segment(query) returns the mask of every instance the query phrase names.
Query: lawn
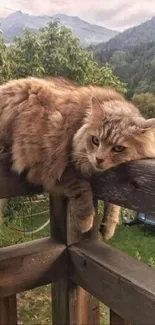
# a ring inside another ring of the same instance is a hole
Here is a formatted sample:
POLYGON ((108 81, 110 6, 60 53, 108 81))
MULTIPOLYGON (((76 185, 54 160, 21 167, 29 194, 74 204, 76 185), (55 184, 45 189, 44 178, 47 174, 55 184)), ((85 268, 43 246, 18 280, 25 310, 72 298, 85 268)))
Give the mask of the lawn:
POLYGON ((118 227, 114 237, 113 238, 109 240, 109 244, 118 249, 126 253, 131 256, 135 257, 145 263, 151 266, 155 266, 155 230, 152 226, 152 230, 149 226, 145 229, 143 223, 142 225, 136 226, 130 226, 132 227, 121 225, 118 227))
MULTIPOLYGON (((121 250, 134 257, 153 267, 155 266, 155 231, 144 234, 144 225, 130 227, 121 225, 118 227, 114 237, 109 242, 109 244, 120 250, 121 250)), ((19 324, 24 325, 28 324, 32 325, 43 324, 51 324, 51 317, 52 313, 51 306, 51 285, 46 286, 25 292, 18 295, 18 314, 19 324)), ((35 205, 34 202, 26 203, 26 209, 23 205, 19 208, 18 206, 18 214, 16 211, 16 204, 13 208, 13 212, 9 209, 10 220, 13 213, 16 213, 16 218, 9 223, 15 227, 26 230, 35 229, 48 219, 48 212, 42 215, 38 213, 48 210, 48 201, 41 201, 35 205), (33 217, 33 212, 38 214, 33 217), (26 213, 28 217, 25 216, 26 213)), ((49 236, 49 226, 40 232, 32 236, 25 236, 17 233, 11 230, 2 223, 0 235, 0 247, 12 245, 18 243, 49 236)), ((100 312, 102 325, 107 325, 109 322, 108 308, 101 304, 100 312)))

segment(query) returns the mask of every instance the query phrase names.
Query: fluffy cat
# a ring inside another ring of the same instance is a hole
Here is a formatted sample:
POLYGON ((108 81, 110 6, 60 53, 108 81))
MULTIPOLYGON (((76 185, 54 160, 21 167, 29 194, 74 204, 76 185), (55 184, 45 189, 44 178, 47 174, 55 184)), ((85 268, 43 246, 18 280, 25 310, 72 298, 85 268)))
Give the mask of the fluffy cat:
MULTIPOLYGON (((30 77, 25 79, 13 80, 0 87, 0 143, 10 148, 12 157, 12 168, 19 174, 26 170, 28 181, 37 184, 42 184, 47 191, 53 192, 59 188, 70 200, 73 211, 77 218, 77 228, 82 232, 86 232, 92 228, 94 216, 93 197, 89 177, 95 171, 101 172, 119 164, 136 159, 155 157, 154 133, 155 119, 146 120, 140 114, 137 108, 125 100, 122 95, 111 89, 97 87, 90 85, 86 87, 77 85, 61 78, 54 78, 40 79, 30 77)), ((106 240, 111 236, 118 221, 119 207, 109 204, 109 210, 104 227, 106 240)))

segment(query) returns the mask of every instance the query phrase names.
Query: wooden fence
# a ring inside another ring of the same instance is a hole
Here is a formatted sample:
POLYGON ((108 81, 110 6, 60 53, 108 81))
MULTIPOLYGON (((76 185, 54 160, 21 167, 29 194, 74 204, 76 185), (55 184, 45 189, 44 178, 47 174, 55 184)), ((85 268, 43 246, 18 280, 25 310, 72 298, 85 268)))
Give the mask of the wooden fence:
MULTIPOLYGON (((153 269, 133 258, 128 256, 104 243, 98 242, 96 238, 98 226, 96 221, 93 230, 83 237, 74 229, 74 218, 69 205, 64 197, 50 198, 51 237, 0 249, 0 325, 17 325, 17 305, 16 294, 21 292, 47 284, 52 283, 52 325, 99 325, 99 300, 110 308, 110 325, 136 324, 147 325, 155 324, 155 273, 153 269)), ((97 207, 97 199, 103 199, 126 207, 155 215, 155 161, 151 160, 129 163, 101 176, 94 176, 92 183, 94 194, 94 203, 97 207)), ((11 172, 9 158, 3 154, 0 163, 0 198, 40 193, 42 189, 28 185, 23 178, 19 178, 11 172)))

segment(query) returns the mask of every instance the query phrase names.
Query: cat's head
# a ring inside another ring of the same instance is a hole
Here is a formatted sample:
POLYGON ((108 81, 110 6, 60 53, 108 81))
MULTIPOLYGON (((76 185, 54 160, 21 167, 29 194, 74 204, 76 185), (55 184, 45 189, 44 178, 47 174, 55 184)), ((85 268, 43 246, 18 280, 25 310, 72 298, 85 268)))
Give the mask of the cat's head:
POLYGON ((76 164, 84 173, 88 173, 94 170, 102 171, 113 167, 117 165, 128 161, 145 158, 155 158, 155 139, 154 135, 155 131, 155 119, 149 119, 147 120, 140 116, 137 109, 131 104, 124 100, 117 101, 113 100, 100 104, 94 97, 92 100, 91 106, 88 111, 82 127, 78 130, 73 139, 73 160, 76 164))

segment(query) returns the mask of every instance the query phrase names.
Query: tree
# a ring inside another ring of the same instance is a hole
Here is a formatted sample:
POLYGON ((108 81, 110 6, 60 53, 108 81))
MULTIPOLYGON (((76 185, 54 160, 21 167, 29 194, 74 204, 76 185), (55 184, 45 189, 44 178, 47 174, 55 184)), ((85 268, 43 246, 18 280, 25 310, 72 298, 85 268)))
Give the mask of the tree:
POLYGON ((132 99, 133 103, 139 108, 141 112, 144 117, 149 118, 155 117, 155 95, 154 95, 150 93, 142 93, 138 94, 135 94, 132 99))
POLYGON ((3 41, 1 30, 0 32, 0 84, 4 82, 6 80, 9 73, 8 68, 9 63, 7 59, 7 49, 5 44, 4 43, 4 39, 3 41))
POLYGON ((80 48, 79 41, 77 38, 73 37, 71 30, 61 25, 57 22, 52 22, 46 27, 41 29, 37 34, 33 34, 25 29, 23 38, 15 37, 14 43, 7 48, 7 62, 9 62, 9 68, 8 79, 30 76, 62 76, 70 79, 82 84, 92 83, 96 85, 113 87, 123 94, 126 90, 125 85, 120 82, 119 78, 114 76, 110 67, 106 65, 101 68, 93 59, 91 51, 85 51, 80 48))
POLYGON ((94 55, 97 61, 101 65, 107 62, 110 66, 114 74, 119 77, 121 81, 127 84, 128 91, 127 96, 130 100, 134 93, 152 92, 151 93, 155 94, 155 41, 150 41, 148 42, 135 45, 129 44, 131 45, 126 44, 121 50, 116 49, 109 49, 103 48, 100 52, 96 52, 94 55))
POLYGON ((9 76, 11 79, 16 78, 18 78, 30 76, 40 76, 44 74, 44 69, 41 64, 39 55, 40 51, 40 46, 39 41, 36 35, 31 33, 27 30, 24 30, 24 36, 23 38, 17 37, 14 38, 14 43, 9 46, 8 49, 8 59, 11 63, 11 75, 9 76))

